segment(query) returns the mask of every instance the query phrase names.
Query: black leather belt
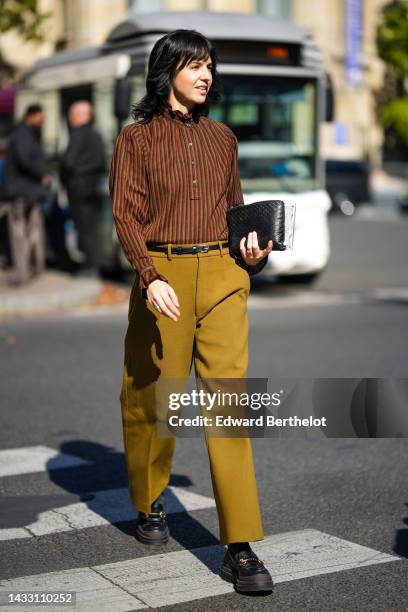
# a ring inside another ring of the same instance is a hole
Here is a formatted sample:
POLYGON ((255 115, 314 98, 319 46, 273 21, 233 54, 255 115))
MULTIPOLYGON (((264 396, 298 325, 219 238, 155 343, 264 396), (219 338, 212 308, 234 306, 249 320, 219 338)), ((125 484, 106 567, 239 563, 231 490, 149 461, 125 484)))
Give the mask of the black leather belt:
MULTIPOLYGON (((183 247, 175 245, 171 245, 171 254, 192 254, 206 252, 210 250, 219 249, 219 245, 217 244, 207 245, 209 244, 200 244, 196 245, 192 245, 191 247, 183 247)), ((162 243, 146 242, 148 250, 162 252, 168 253, 168 246, 162 243)), ((228 247, 229 243, 227 242, 221 242, 221 248, 228 247)))

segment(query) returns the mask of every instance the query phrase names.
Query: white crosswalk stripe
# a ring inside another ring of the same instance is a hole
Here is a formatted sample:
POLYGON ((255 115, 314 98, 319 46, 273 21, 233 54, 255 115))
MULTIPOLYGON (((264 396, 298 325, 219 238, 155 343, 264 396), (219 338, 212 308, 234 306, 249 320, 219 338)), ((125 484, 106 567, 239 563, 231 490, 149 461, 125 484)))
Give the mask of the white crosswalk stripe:
MULTIPOLYGON (((75 503, 41 512, 36 521, 24 527, 0 529, 0 541, 17 539, 82 529, 133 520, 137 517, 137 512, 131 502, 129 496, 128 488, 122 488, 96 492, 92 494, 94 497, 88 501, 75 503)), ((215 499, 200 495, 178 487, 170 486, 166 488, 164 496, 167 514, 215 507, 215 499)))
MULTIPOLYGON (((0 591, 38 590, 53 591, 76 591, 77 603, 75 609, 80 612, 90 610, 115 610, 115 612, 176 604, 232 592, 232 585, 223 581, 218 574, 225 551, 224 546, 212 546, 153 555, 114 563, 16 578, 0 581, 0 591)), ((275 584, 313 576, 401 560, 396 557, 311 529, 273 535, 250 545, 272 574, 275 584)), ((19 607, 18 610, 29 612, 37 607, 19 607)), ((47 606, 48 611, 59 610, 60 607, 47 606)))
POLYGON ((8 449, 0 451, 0 477, 10 476, 63 469, 83 465, 91 463, 84 459, 74 456, 62 453, 54 449, 43 446, 33 446, 24 448, 8 449))
MULTIPOLYGON (((76 604, 74 608, 77 612, 124 612, 129 610, 146 609, 146 604, 140 602, 132 595, 127 593, 120 587, 112 584, 105 578, 92 569, 88 568, 81 568, 21 578, 0 582, 0 597, 4 595, 1 600, 2 604, 6 601, 6 595, 3 591, 40 591, 64 593, 75 591, 76 597, 76 604)), ((31 604, 28 606, 21 605, 15 606, 1 605, 1 610, 5 612, 31 612, 35 610, 45 610, 52 612, 67 609, 72 611, 73 607, 47 605, 42 607, 31 604)))
MULTIPOLYGON (((40 513, 35 522, 21 527, 0 529, 0 541, 28 538, 56 533, 82 529, 132 520, 137 516, 137 512, 132 504, 127 487, 88 493, 89 500, 51 509, 40 513)), ((43 446, 34 446, 0 451, 0 477, 11 476, 70 468, 93 463, 78 457, 61 453, 54 449, 43 446)), ((168 486, 165 492, 166 513, 174 513, 215 507, 215 499, 194 493, 179 487, 168 486)))

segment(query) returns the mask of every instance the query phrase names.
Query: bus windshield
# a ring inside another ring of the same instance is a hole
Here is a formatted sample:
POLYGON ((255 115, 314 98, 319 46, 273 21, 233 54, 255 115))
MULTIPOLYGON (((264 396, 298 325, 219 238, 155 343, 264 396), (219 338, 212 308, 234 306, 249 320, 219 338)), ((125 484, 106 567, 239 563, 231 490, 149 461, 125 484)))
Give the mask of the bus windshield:
POLYGON ((239 143, 239 171, 244 191, 280 191, 299 192, 317 188, 316 168, 316 81, 312 79, 271 76, 222 75, 222 102, 212 105, 209 117, 227 124, 236 135, 239 143))

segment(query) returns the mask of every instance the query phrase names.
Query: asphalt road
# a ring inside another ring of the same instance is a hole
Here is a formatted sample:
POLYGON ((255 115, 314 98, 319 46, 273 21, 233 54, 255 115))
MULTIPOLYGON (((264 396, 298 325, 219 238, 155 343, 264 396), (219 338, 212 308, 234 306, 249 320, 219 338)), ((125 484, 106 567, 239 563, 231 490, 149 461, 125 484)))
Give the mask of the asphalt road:
MULTIPOLYGON (((126 313, 114 310, 102 316, 76 313, 3 323, 0 334, 1 399, 0 430, 0 575, 3 580, 24 577, 23 582, 2 583, 2 588, 30 583, 31 575, 46 574, 44 584, 53 584, 49 573, 142 559, 149 563, 159 558, 133 538, 134 516, 115 515, 123 520, 110 520, 103 503, 95 510, 91 497, 126 490, 127 482, 124 460, 119 402, 123 340, 126 329, 126 313), (53 458, 40 467, 24 468, 24 451, 28 452, 30 463, 48 452, 44 448, 78 460, 72 465, 52 465, 53 458), (77 503, 94 509, 81 524, 76 505, 71 518, 60 524, 54 514, 77 503), (15 455, 1 455, 14 448, 15 455), (94 516, 108 519, 99 523, 94 516)), ((338 538, 336 556, 351 543, 368 548, 365 562, 330 568, 331 548, 322 567, 309 575, 278 581, 273 595, 253 597, 208 589, 211 596, 192 596, 188 602, 162 606, 162 610, 356 610, 408 610, 408 495, 407 491, 408 449, 407 439, 330 439, 314 436, 296 439, 253 439, 253 447, 265 535, 270 542, 291 531, 297 552, 282 552, 275 566, 268 566, 273 576, 283 558, 300 553, 309 529, 338 538), (394 556, 392 562, 373 562, 378 552, 394 556)), ((255 284, 250 302, 250 376, 275 378, 364 377, 407 377, 407 317, 408 297, 407 220, 381 221, 331 218, 333 255, 328 267, 313 287, 255 284)), ((171 572, 174 553, 217 546, 218 526, 204 440, 178 439, 170 486, 176 492, 196 494, 194 511, 168 513, 172 537, 165 550, 165 570, 171 572)), ((109 610, 132 609, 111 603, 109 610)))

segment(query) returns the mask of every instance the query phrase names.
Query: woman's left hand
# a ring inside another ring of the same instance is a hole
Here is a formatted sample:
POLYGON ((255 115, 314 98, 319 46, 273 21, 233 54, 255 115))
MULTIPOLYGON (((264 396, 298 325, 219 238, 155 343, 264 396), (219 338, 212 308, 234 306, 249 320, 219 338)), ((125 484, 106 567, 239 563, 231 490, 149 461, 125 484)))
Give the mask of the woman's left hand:
POLYGON ((273 246, 273 241, 269 240, 267 247, 264 249, 260 249, 258 243, 257 232, 255 231, 249 232, 247 239, 245 236, 241 239, 240 244, 240 248, 241 254, 246 264, 251 265, 256 265, 260 260, 269 255, 272 250, 273 246))

